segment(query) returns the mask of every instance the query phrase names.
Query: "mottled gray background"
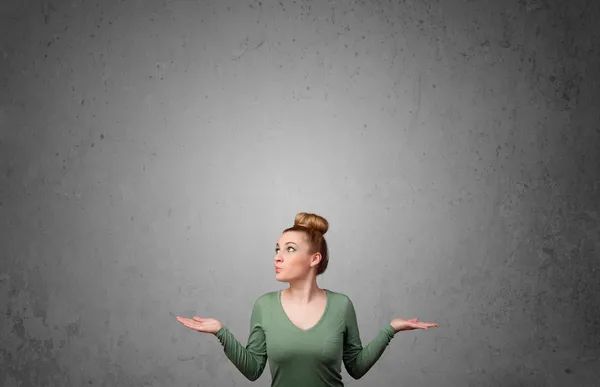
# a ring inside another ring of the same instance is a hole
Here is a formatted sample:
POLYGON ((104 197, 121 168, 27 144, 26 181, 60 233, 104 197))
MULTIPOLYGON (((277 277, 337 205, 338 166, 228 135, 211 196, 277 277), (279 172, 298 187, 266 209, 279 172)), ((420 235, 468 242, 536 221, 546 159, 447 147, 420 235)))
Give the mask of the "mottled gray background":
MULTIPOLYGON (((225 356, 216 338, 190 331, 176 321, 174 315, 217 317, 245 344, 252 302, 262 293, 284 287, 275 281, 272 266, 275 242, 299 211, 317 212, 330 220, 331 265, 320 281, 321 286, 347 294, 354 300, 364 343, 394 317, 416 317, 441 324, 435 331, 399 333, 374 368, 359 382, 344 376, 348 386, 598 386, 600 375, 600 156, 600 113, 599 2, 593 1, 528 0, 364 1, 55 1, 6 1, 1 5, 0 112, 0 386, 221 386, 250 385, 225 356)), ((255 385, 269 385, 268 368, 255 385)))

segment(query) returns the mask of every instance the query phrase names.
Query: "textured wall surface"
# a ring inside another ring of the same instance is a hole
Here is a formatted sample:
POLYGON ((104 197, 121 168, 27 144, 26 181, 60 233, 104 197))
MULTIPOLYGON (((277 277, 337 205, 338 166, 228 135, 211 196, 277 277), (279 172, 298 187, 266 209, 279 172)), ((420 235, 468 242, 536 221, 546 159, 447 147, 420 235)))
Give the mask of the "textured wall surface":
MULTIPOLYGON (((395 316, 439 322, 436 330, 399 333, 374 368, 358 382, 343 374, 349 386, 597 386, 600 379, 600 105, 599 3, 595 1, 526 0, 366 1, 140 1, 28 1, 2 2, 0 30, 0 386, 219 386, 250 385, 226 358, 216 338, 188 330, 176 321, 174 315, 217 317, 245 344, 252 302, 263 292, 282 288, 272 270, 275 242, 299 211, 315 212, 329 219, 330 266, 320 285, 349 295, 355 303, 364 344, 395 316)), ((268 369, 254 385, 269 385, 268 369)))

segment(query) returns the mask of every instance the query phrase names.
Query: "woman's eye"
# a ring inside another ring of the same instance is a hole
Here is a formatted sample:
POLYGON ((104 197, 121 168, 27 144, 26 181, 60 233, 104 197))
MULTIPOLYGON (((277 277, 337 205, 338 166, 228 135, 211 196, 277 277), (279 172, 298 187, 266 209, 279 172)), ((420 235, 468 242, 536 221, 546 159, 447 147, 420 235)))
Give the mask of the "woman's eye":
MULTIPOLYGON (((294 248, 290 246, 289 248, 288 246, 288 251, 292 252, 296 250, 294 248)), ((276 255, 280 250, 279 248, 276 248, 275 251, 276 255)))

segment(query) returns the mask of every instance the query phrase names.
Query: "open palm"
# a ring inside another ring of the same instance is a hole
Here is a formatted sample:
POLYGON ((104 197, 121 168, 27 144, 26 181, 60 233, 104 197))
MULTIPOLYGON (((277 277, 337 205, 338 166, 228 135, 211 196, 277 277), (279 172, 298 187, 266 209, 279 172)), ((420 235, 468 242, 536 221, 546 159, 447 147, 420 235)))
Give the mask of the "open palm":
POLYGON ((222 324, 217 320, 213 318, 201 318, 196 316, 191 319, 177 316, 177 320, 185 326, 191 329, 201 332, 214 334, 222 328, 222 324))
POLYGON ((417 318, 407 320, 399 318, 393 320, 390 324, 395 330, 396 332, 408 330, 421 329, 427 330, 429 328, 438 326, 438 323, 423 322, 419 322, 417 318))

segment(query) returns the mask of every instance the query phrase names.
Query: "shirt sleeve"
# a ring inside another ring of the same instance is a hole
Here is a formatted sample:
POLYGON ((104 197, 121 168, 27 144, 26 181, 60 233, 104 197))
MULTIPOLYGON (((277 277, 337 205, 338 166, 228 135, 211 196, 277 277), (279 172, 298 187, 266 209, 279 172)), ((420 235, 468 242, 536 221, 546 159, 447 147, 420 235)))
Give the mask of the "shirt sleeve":
POLYGON ((262 324, 262 318, 260 305, 257 300, 254 305, 251 317, 249 338, 246 346, 244 347, 224 325, 216 334, 224 349, 225 354, 236 367, 248 380, 253 381, 257 380, 263 372, 267 361, 266 340, 262 324))
POLYGON ((344 337, 343 362, 348 374, 355 379, 359 379, 365 375, 381 356, 392 339, 395 334, 394 328, 388 324, 380 330, 377 336, 363 348, 360 337, 355 310, 352 301, 348 299, 346 314, 346 327, 344 337))

